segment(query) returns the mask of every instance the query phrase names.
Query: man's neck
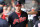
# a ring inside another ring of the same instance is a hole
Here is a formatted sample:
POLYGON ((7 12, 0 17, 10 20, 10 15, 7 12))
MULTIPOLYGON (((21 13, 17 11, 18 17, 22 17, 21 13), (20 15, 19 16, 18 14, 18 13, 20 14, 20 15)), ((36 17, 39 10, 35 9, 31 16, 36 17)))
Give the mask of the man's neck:
POLYGON ((14 12, 21 13, 21 11, 20 11, 16 11, 14 12))

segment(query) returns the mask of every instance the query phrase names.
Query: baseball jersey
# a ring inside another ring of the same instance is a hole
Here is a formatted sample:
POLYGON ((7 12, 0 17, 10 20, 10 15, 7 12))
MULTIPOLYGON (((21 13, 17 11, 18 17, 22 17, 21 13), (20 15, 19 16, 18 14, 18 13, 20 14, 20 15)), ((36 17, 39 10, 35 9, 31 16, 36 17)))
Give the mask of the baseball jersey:
POLYGON ((28 24, 28 16, 26 12, 22 11, 21 13, 12 12, 14 13, 10 14, 8 20, 9 24, 11 24, 11 27, 26 27, 26 24, 28 24))

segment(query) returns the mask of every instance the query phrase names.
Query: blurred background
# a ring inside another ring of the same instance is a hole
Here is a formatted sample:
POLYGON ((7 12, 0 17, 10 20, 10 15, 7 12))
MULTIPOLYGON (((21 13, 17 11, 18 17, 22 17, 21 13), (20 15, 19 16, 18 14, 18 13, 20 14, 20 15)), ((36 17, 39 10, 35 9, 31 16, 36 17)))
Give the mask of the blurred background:
MULTIPOLYGON (((21 3, 25 5, 26 5, 27 8, 35 7, 35 4, 36 6, 40 4, 37 3, 40 3, 40 0, 20 0, 21 3)), ((5 0, 5 3, 8 4, 9 3, 10 5, 11 1, 11 0, 5 0)), ((12 0, 14 1, 19 1, 17 0, 12 0)))
POLYGON ((5 0, 5 4, 7 4, 11 5, 11 1, 15 1, 13 2, 18 1, 20 1, 23 5, 26 10, 31 10, 32 8, 37 9, 35 8, 40 8, 40 0, 5 0))

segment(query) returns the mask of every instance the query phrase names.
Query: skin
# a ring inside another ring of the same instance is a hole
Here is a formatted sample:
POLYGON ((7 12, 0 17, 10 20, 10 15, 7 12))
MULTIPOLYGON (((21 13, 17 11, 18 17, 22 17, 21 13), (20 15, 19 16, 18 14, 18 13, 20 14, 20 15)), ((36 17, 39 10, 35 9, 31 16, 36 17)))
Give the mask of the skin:
POLYGON ((31 12, 27 12, 27 14, 38 14, 38 12, 36 11, 29 11, 31 12))

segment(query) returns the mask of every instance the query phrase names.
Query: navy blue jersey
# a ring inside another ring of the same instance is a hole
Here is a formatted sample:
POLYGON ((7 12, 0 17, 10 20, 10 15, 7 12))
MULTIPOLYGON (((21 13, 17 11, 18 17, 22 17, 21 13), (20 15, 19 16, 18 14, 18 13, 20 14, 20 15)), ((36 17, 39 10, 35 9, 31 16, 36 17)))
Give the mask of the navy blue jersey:
POLYGON ((40 27, 40 20, 39 20, 35 23, 35 27, 40 27))
POLYGON ((26 27, 26 24, 28 24, 28 17, 27 13, 26 13, 22 11, 21 15, 20 16, 19 18, 18 16, 15 11, 14 13, 13 11, 13 13, 9 15, 9 20, 8 21, 10 25, 11 23, 11 27, 26 27))
POLYGON ((0 27, 8 27, 8 22, 7 21, 0 18, 0 27))

